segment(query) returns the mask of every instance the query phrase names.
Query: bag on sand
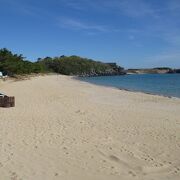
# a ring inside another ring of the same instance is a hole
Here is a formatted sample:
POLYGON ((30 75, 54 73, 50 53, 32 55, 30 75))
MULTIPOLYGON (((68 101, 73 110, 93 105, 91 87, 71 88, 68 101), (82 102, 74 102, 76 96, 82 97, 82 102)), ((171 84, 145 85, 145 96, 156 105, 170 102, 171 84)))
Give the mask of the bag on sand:
POLYGON ((11 107, 15 107, 15 97, 1 96, 0 97, 0 107, 7 107, 5 108, 11 107))

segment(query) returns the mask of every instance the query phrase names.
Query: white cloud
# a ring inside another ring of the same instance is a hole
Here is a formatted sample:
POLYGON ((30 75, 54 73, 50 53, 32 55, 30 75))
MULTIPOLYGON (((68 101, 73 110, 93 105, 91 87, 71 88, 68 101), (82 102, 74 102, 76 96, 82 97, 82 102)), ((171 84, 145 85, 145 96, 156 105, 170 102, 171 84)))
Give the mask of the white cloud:
POLYGON ((151 6, 151 4, 144 0, 110 0, 112 1, 106 0, 90 0, 92 1, 84 0, 62 0, 64 4, 70 8, 76 9, 79 10, 89 10, 89 9, 98 11, 113 12, 113 13, 115 12, 121 14, 123 14, 127 16, 136 18, 139 17, 150 16, 154 17, 158 16, 155 9, 151 6))
POLYGON ((101 32, 106 32, 109 30, 104 26, 95 24, 87 23, 81 21, 76 19, 68 18, 59 18, 58 21, 58 26, 69 29, 76 30, 89 30, 101 32))

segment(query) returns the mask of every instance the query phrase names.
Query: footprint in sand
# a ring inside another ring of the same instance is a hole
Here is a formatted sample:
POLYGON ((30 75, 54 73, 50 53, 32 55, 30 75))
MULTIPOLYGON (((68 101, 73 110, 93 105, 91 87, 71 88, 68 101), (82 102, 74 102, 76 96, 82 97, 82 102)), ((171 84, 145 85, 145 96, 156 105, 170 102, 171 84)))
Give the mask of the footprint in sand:
POLYGON ((112 161, 127 169, 135 170, 136 171, 140 171, 141 169, 141 167, 137 167, 139 166, 135 167, 131 166, 129 163, 121 159, 115 155, 107 155, 100 151, 99 150, 100 155, 106 158, 107 162, 108 160, 111 161, 112 161))
POLYGON ((3 165, 0 161, 0 168, 4 166, 3 165))
POLYGON ((119 162, 121 160, 119 158, 113 155, 110 155, 109 157, 112 161, 119 162))
MULTIPOLYGON (((116 156, 115 155, 111 155, 109 156, 110 160, 111 160, 115 162, 119 163, 124 166, 128 168, 128 169, 132 169, 132 167, 129 167, 131 166, 127 163, 121 160, 116 156)), ((128 171, 128 174, 132 176, 132 177, 136 177, 137 176, 136 173, 131 170, 132 171, 128 171)), ((111 169, 114 169, 116 167, 112 166, 111 165, 111 169)))
POLYGON ((171 172, 177 174, 179 174, 180 172, 180 167, 177 167, 173 168, 172 166, 172 162, 166 163, 166 164, 162 162, 158 162, 154 160, 155 159, 148 155, 145 156, 147 157, 142 157, 142 159, 152 163, 152 165, 148 166, 141 166, 131 165, 129 161, 129 164, 128 162, 121 159, 118 156, 114 155, 107 155, 102 152, 99 152, 100 154, 108 160, 112 161, 127 169, 128 171, 129 169, 128 174, 134 177, 138 175, 139 174, 144 174, 144 175, 152 173, 164 173, 171 172))
POLYGON ((22 180, 22 178, 20 178, 16 172, 9 171, 9 172, 11 179, 12 180, 22 180))
POLYGON ((173 172, 176 174, 180 174, 180 167, 175 167, 173 172))
POLYGON ((166 173, 171 171, 172 170, 172 166, 166 165, 161 163, 159 164, 155 164, 152 166, 143 167, 143 172, 147 173, 145 174, 154 173, 166 173))
POLYGON ((86 112, 82 110, 78 110, 74 112, 81 115, 82 115, 86 114, 86 112))
POLYGON ((134 172, 130 171, 129 170, 128 174, 134 177, 136 177, 136 174, 134 172))

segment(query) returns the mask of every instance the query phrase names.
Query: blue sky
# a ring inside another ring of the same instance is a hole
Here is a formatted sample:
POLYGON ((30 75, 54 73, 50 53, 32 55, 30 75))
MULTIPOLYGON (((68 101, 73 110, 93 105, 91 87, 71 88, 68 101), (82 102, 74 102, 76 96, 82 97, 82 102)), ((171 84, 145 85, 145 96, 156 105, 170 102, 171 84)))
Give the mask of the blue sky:
POLYGON ((34 61, 39 57, 69 55, 76 55, 106 62, 116 62, 126 68, 132 68, 155 67, 159 66, 180 67, 180 0, 0 0, 0 48, 5 47, 17 53, 22 53, 28 59, 34 61))

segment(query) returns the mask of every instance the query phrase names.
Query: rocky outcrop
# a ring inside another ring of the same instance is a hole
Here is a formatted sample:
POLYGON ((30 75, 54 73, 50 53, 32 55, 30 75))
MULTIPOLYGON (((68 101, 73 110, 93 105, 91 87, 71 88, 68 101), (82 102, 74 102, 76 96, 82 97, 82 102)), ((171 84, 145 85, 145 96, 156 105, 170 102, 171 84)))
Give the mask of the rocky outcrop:
POLYGON ((108 65, 109 68, 105 69, 106 70, 98 71, 99 72, 92 70, 91 72, 79 74, 79 76, 83 77, 87 77, 102 76, 112 76, 121 75, 125 75, 126 73, 126 71, 120 66, 119 66, 115 63, 106 63, 104 64, 108 65))

